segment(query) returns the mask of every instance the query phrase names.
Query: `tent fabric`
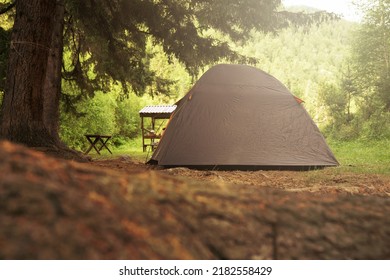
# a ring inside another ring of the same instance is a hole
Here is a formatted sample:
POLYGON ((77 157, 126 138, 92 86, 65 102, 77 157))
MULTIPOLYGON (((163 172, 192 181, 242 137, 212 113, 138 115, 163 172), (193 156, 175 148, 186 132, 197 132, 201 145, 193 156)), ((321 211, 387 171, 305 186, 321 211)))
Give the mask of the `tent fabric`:
POLYGON ((282 83, 272 76, 251 66, 222 64, 213 67, 204 74, 187 94, 175 104, 178 105, 161 140, 150 161, 159 165, 169 167, 177 166, 214 168, 223 167, 234 169, 253 167, 276 169, 301 167, 306 168, 332 166, 339 164, 327 145, 323 136, 302 105, 289 91, 282 83))

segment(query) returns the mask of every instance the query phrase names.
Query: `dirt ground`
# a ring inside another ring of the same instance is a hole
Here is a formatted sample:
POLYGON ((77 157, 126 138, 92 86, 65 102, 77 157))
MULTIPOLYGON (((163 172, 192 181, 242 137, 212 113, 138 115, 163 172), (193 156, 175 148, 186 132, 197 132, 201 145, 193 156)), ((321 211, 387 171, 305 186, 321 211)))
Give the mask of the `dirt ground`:
POLYGON ((95 160, 88 164, 92 165, 124 172, 130 174, 146 172, 153 169, 155 171, 176 176, 191 178, 197 181, 210 182, 218 183, 219 182, 241 185, 249 185, 258 188, 269 187, 294 192, 311 192, 315 194, 329 193, 338 194, 365 195, 386 197, 390 197, 390 176, 379 174, 362 174, 346 173, 339 168, 329 168, 321 170, 309 171, 209 171, 193 170, 186 168, 181 168, 163 169, 145 164, 140 162, 133 161, 130 157, 123 156, 116 159, 106 160, 95 160))
POLYGON ((345 167, 306 172, 288 172, 268 171, 244 172, 200 171, 178 168, 164 170, 145 165, 127 156, 122 156, 115 159, 78 162, 75 152, 69 152, 65 160, 61 151, 39 152, 7 142, 0 142, 0 259, 340 259, 390 259, 390 224, 389 175, 358 175, 345 173, 345 167), (48 157, 57 154, 60 158, 48 157))

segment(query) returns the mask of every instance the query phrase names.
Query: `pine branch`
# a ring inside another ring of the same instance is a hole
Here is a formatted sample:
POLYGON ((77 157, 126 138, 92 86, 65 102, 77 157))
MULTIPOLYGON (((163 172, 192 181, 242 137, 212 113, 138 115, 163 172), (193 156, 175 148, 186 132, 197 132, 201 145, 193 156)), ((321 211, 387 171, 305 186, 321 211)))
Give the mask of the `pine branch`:
POLYGON ((0 15, 7 13, 9 11, 14 8, 16 4, 16 0, 15 1, 11 3, 7 6, 3 7, 0 8, 0 15))

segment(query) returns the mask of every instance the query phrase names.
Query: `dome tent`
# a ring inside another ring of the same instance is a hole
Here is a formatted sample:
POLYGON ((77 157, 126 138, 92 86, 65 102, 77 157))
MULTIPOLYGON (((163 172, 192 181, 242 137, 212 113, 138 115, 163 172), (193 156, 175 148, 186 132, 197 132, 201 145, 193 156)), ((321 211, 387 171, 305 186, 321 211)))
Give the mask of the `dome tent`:
POLYGON ((186 167, 220 169, 307 169, 339 165, 318 128, 299 101, 289 91, 282 83, 272 76, 260 70, 250 66, 221 64, 213 67, 206 72, 183 98, 177 102, 177 107, 158 146, 149 162, 167 167, 186 167))

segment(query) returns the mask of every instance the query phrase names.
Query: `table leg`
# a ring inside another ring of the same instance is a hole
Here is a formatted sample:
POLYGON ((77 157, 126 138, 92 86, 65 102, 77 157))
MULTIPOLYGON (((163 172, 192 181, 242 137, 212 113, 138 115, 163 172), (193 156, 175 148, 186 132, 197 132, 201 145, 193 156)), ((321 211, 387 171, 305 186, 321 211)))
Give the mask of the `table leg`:
POLYGON ((110 153, 111 155, 112 153, 111 151, 106 144, 109 140, 111 138, 107 138, 104 142, 102 138, 100 138, 100 143, 101 141, 102 145, 99 149, 100 152, 103 148, 104 146, 110 153))
POLYGON ((95 146, 98 142, 100 138, 101 137, 95 137, 94 141, 92 141, 88 136, 87 138, 88 140, 91 145, 90 146, 86 152, 84 153, 87 154, 93 149, 91 148, 94 148, 96 152, 100 155, 100 150, 95 147, 97 146, 95 146))

